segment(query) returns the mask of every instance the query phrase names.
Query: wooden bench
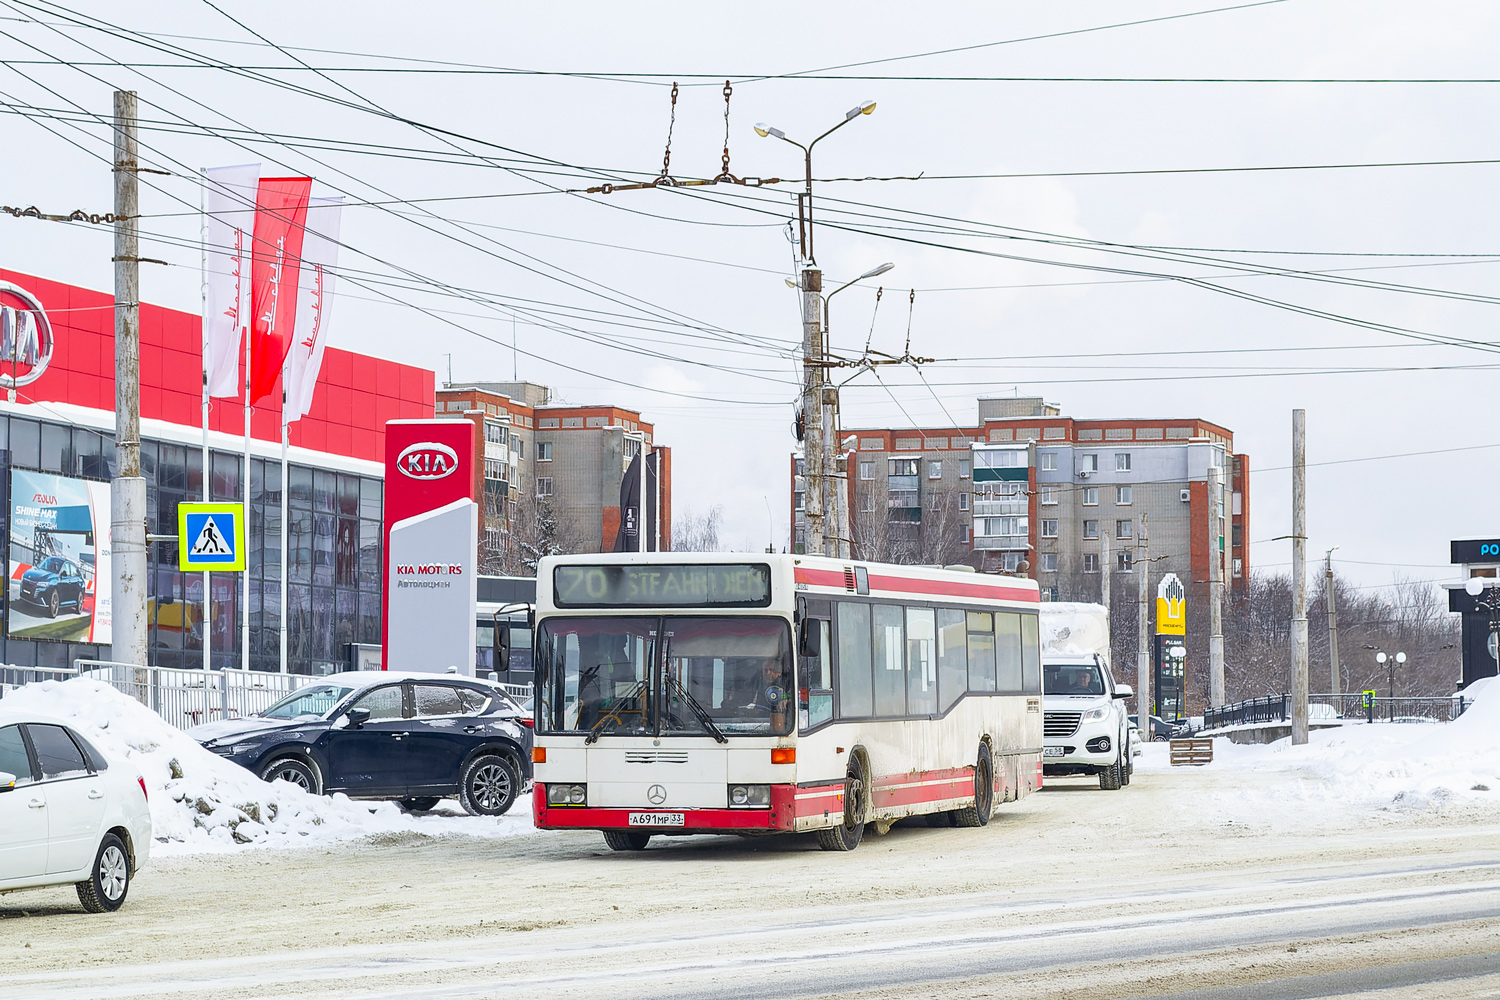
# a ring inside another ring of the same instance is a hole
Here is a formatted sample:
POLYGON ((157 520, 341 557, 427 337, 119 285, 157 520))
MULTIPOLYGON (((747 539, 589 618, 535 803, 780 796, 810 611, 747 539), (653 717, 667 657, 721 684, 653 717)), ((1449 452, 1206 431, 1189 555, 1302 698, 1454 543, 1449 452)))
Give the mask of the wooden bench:
POLYGON ((1213 739, 1171 739, 1170 744, 1170 765, 1175 766, 1188 765, 1199 766, 1211 763, 1213 759, 1213 739))

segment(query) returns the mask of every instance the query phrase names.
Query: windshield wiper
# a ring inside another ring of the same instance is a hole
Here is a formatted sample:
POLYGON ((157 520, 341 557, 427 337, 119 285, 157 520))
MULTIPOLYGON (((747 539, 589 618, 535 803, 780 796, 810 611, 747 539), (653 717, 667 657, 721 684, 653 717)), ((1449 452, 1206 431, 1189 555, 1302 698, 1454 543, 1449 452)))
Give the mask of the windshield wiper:
POLYGON ((586 745, 596 742, 603 733, 603 726, 612 720, 617 724, 622 723, 621 714, 625 706, 630 700, 643 694, 646 682, 642 680, 635 683, 623 696, 616 698, 614 707, 594 724, 585 740, 586 745))
POLYGON ((707 731, 720 743, 728 743, 727 738, 698 700, 688 692, 679 678, 671 677, 671 682, 694 715, 707 731))

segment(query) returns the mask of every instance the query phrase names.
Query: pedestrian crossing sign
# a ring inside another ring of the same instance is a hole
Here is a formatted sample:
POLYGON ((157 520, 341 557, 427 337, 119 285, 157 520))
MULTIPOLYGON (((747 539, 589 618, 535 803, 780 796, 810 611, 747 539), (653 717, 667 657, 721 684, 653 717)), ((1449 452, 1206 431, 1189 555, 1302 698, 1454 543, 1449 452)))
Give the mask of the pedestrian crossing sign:
POLYGON ((179 568, 184 571, 203 571, 207 570, 242 571, 246 568, 245 522, 243 503, 178 503, 179 530, 178 535, 179 568))

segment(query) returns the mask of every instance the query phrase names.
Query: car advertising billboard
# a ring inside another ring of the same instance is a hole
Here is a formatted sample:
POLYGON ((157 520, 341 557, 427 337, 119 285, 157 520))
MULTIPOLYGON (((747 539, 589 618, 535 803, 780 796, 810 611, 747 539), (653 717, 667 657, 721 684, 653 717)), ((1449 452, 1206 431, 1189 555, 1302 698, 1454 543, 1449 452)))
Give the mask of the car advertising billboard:
POLYGON ((111 644, 110 484, 13 469, 10 475, 10 514, 9 577, 6 628, 8 637, 111 644))

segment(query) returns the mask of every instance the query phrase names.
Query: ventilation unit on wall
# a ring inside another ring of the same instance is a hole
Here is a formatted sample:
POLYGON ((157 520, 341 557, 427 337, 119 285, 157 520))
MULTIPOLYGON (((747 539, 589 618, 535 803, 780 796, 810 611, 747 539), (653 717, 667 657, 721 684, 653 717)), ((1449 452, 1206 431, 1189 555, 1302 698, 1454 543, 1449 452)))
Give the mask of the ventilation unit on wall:
POLYGON ((1180 500, 1183 502, 1190 502, 1190 490, 1186 488, 1180 489, 1180 500))

